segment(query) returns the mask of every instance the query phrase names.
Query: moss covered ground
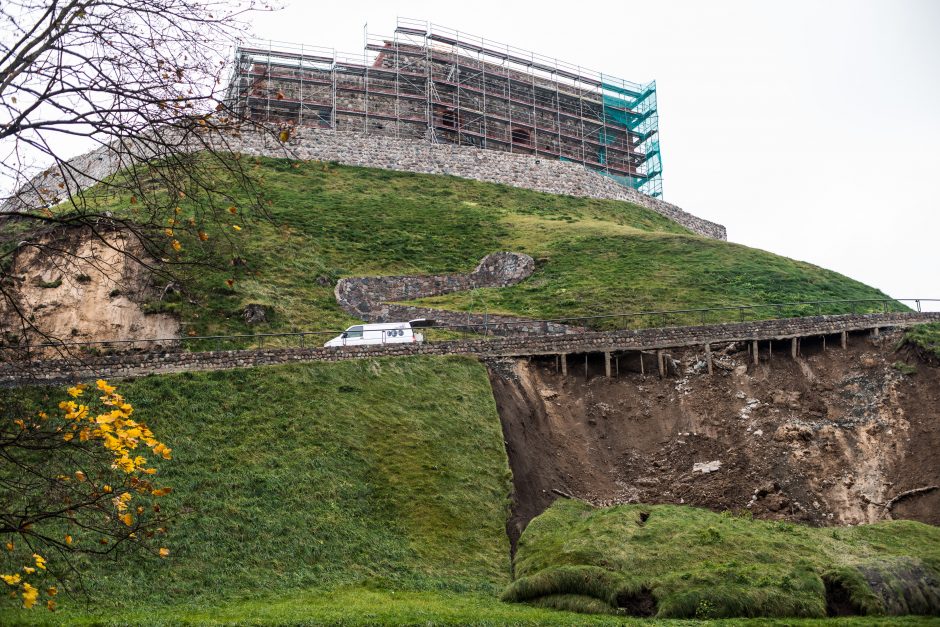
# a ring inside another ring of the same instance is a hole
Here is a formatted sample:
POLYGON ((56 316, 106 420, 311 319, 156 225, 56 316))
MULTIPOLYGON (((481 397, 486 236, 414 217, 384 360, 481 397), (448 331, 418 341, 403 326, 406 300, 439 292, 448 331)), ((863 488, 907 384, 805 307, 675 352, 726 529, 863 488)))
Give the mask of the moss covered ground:
POLYGON ((846 591, 843 611, 866 615, 940 612, 940 528, 911 521, 896 521, 846 528, 816 528, 783 522, 761 521, 689 507, 628 505, 597 509, 578 501, 560 500, 531 522, 520 538, 514 563, 516 579, 503 594, 503 599, 585 612, 646 613, 662 618, 777 617, 823 617, 834 610, 826 589, 846 591), (865 580, 882 580, 883 588, 871 587, 865 580))

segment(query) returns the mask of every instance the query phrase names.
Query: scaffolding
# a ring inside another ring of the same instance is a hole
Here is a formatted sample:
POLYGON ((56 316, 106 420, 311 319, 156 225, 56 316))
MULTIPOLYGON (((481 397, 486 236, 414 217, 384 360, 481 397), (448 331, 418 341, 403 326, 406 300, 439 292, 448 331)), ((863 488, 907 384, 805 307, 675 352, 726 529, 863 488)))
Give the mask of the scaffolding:
POLYGON ((228 94, 229 105, 253 119, 277 125, 298 125, 455 144, 577 162, 652 197, 662 196, 662 174, 655 81, 643 86, 551 58, 422 21, 399 17, 393 36, 365 34, 362 54, 343 54, 333 49, 259 40, 238 48, 228 94))

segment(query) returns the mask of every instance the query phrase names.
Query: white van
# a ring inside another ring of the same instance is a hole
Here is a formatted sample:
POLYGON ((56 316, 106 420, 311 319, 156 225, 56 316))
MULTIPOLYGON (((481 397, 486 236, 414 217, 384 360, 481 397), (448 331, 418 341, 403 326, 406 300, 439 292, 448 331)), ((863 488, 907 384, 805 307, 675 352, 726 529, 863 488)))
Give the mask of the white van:
POLYGON ((324 347, 336 347, 366 345, 376 345, 398 343, 408 343, 421 342, 425 339, 422 334, 414 332, 413 327, 431 326, 428 320, 413 320, 408 322, 364 324, 351 326, 340 335, 325 343, 324 347))

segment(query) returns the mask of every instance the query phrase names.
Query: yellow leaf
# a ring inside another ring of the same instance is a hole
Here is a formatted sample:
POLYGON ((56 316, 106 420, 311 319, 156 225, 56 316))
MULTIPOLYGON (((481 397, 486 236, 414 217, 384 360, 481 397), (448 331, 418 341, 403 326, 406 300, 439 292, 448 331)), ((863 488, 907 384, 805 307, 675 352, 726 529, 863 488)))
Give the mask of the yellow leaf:
POLYGON ((287 142, 290 138, 290 134, 289 130, 285 129, 280 131, 278 136, 280 141, 283 142, 287 142))
POLYGON ((36 603, 38 596, 38 589, 28 583, 24 582, 22 586, 23 607, 27 609, 31 608, 36 603))
POLYGON ((73 540, 72 536, 67 534, 66 536, 65 534, 65 542, 67 545, 71 545, 73 540))
POLYGON ((231 214, 235 215, 237 212, 237 208, 234 206, 229 206, 228 208, 228 212, 231 214))
POLYGON ((161 548, 160 547, 159 552, 160 557, 164 558, 168 557, 168 556, 170 552, 168 548, 161 548))
POLYGON ((120 514, 119 519, 127 526, 131 526, 133 523, 133 518, 131 514, 130 513, 126 513, 121 515, 120 514))

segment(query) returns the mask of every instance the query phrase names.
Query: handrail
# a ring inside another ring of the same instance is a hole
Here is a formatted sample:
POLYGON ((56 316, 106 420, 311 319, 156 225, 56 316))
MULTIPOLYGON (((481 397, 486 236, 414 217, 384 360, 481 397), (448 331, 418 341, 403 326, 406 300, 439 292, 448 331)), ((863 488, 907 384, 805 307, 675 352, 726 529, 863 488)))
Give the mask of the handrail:
MULTIPOLYGON (((786 307, 816 306, 818 316, 823 305, 851 305, 852 311, 839 314, 829 313, 824 315, 845 315, 858 313, 856 305, 878 303, 882 304, 882 313, 888 313, 889 306, 912 302, 916 307, 916 312, 908 308, 907 314, 921 312, 923 303, 940 303, 940 299, 922 298, 900 298, 896 299, 847 299, 723 306, 717 307, 648 311, 541 319, 516 319, 493 322, 484 319, 484 323, 467 323, 436 325, 421 330, 448 330, 474 333, 481 332, 488 338, 492 329, 525 325, 558 325, 567 328, 548 334, 561 333, 572 334, 595 331, 584 327, 571 327, 570 323, 584 324, 590 321, 617 319, 631 319, 647 317, 663 321, 662 326, 652 325, 637 328, 667 328, 668 316, 700 314, 703 326, 708 313, 718 312, 740 311, 740 322, 745 321, 743 312, 767 308, 776 309, 778 314, 786 307)), ((118 339, 0 346, 0 350, 21 350, 30 351, 36 349, 122 345, 139 343, 157 345, 193 342, 216 342, 219 347, 223 341, 249 340, 259 342, 258 349, 263 349, 266 338, 299 338, 299 347, 304 348, 307 336, 337 336, 344 330, 328 330, 300 331, 291 332, 154 338, 118 339)), ((773 320, 788 317, 811 317, 806 315, 781 316, 764 318, 752 320, 773 320)), ((468 312, 446 312, 463 314, 468 312)), ((730 322, 724 320, 715 324, 730 322)))

